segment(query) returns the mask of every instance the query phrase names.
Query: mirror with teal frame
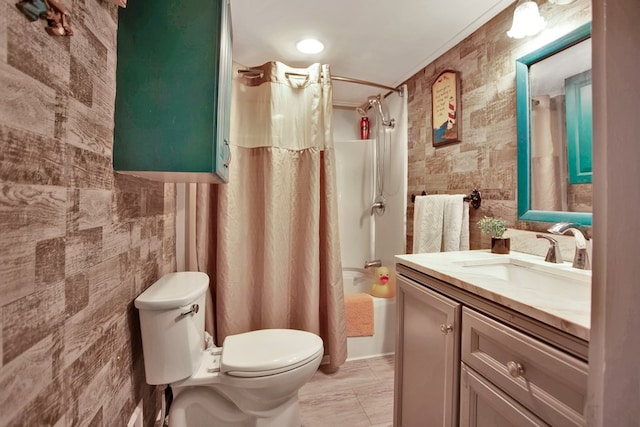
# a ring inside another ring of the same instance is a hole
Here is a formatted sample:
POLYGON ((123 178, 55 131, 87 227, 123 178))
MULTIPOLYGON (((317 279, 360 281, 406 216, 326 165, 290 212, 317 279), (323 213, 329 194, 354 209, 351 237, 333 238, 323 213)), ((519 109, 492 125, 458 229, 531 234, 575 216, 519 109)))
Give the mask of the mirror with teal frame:
POLYGON ((518 156, 518 218, 523 221, 551 222, 571 221, 587 226, 592 225, 591 167, 592 157, 591 76, 591 23, 587 23, 568 34, 516 60, 516 89, 518 156), (571 64, 571 69, 564 72, 565 64, 571 64))

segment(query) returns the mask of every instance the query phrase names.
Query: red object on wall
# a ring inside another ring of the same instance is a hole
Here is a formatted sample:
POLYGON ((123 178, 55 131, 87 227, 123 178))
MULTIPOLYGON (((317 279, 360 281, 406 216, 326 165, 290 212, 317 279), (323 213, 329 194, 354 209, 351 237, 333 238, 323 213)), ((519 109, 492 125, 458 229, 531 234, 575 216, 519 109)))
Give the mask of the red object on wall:
POLYGON ((368 117, 362 117, 360 121, 360 135, 361 139, 369 139, 369 129, 370 131, 369 125, 369 121, 368 117))

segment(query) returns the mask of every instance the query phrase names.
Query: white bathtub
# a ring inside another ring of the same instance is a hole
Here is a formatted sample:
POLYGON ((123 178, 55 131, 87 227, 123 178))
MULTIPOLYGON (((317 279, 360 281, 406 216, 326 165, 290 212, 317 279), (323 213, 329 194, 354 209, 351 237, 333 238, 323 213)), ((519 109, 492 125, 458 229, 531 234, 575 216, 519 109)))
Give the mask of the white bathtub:
MULTIPOLYGON (((395 298, 381 298, 373 297, 374 321, 374 335, 365 337, 347 337, 348 355, 346 360, 352 360, 370 358, 394 353, 395 349, 395 322, 396 302, 395 298)), ((343 268, 344 294, 364 293, 368 294, 372 283, 375 279, 373 274, 357 268, 343 268)))

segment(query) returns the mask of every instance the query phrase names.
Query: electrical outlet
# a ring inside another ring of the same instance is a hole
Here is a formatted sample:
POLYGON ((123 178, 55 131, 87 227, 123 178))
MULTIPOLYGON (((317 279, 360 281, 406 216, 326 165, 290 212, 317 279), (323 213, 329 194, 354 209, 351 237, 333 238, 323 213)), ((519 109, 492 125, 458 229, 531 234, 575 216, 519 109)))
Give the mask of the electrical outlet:
POLYGON ((127 427, 143 427, 143 403, 141 399, 127 424, 127 427))

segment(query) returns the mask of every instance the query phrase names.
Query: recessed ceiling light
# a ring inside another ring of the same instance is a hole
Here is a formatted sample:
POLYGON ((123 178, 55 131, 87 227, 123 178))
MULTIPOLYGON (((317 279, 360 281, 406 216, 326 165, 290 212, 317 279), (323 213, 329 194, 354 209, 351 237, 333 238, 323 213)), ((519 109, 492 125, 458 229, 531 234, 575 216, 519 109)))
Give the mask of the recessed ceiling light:
POLYGON ((318 53, 324 50, 324 44, 319 41, 315 39, 306 39, 299 41, 296 45, 297 50, 303 53, 308 54, 313 54, 318 53))

